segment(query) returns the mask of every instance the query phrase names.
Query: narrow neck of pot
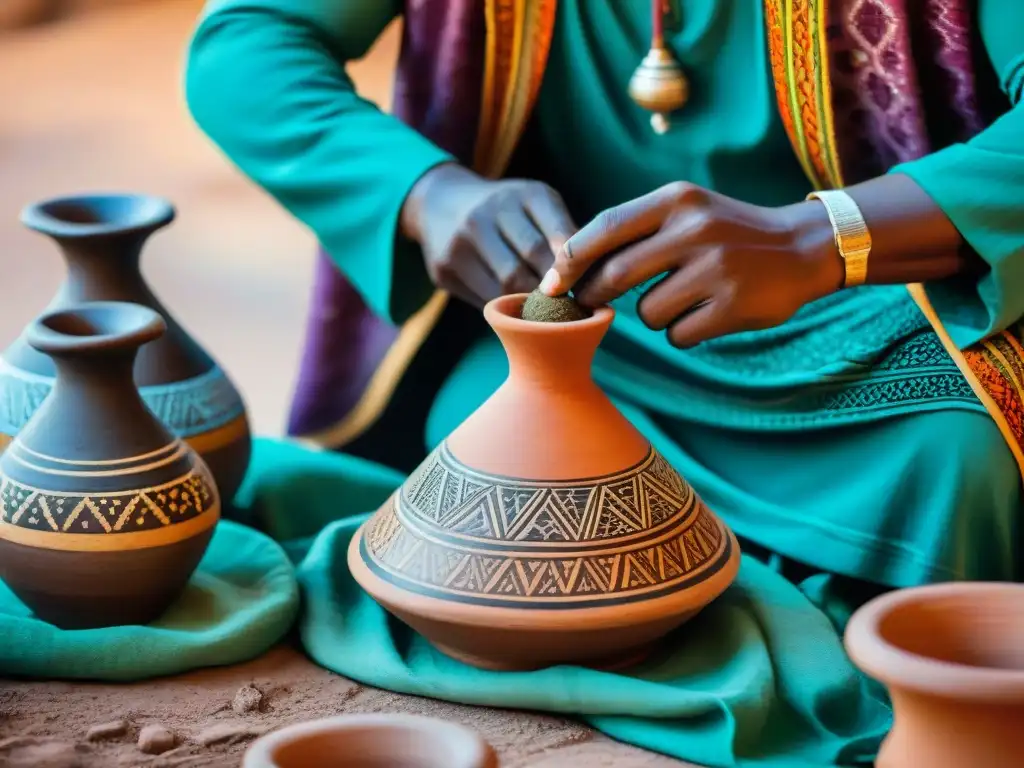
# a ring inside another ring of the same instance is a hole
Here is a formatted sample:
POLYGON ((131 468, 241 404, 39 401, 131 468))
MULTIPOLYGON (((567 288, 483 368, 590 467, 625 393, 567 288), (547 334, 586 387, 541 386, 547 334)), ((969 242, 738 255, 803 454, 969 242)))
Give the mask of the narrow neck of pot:
POLYGON ((140 347, 162 336, 166 329, 166 323, 158 313, 140 305, 118 302, 92 302, 45 314, 28 327, 28 341, 30 345, 53 360, 56 371, 55 389, 104 394, 128 405, 142 401, 134 382, 134 366, 140 347))
POLYGON ((114 400, 130 404, 137 399, 141 399, 133 379, 134 366, 138 353, 138 348, 112 350, 89 350, 49 353, 56 370, 54 388, 60 391, 70 390, 79 391, 100 391, 114 400))
POLYGON ((562 323, 546 323, 521 320, 520 313, 525 297, 520 295, 502 297, 491 302, 485 309, 485 317, 501 341, 508 359, 511 378, 547 389, 558 389, 566 392, 595 386, 591 372, 595 354, 614 317, 614 311, 606 307, 598 309, 591 317, 581 320, 562 323))
POLYGON ((30 447, 50 455, 69 454, 68 458, 84 459, 92 457, 93 453, 106 454, 111 447, 128 455, 142 454, 166 445, 172 437, 146 406, 134 382, 134 365, 140 347, 161 336, 167 326, 158 313, 140 305, 115 302, 94 302, 46 314, 29 326, 27 336, 30 345, 53 360, 56 371, 54 387, 35 417, 20 435, 30 447))
POLYGON ((24 226, 54 239, 63 254, 67 267, 67 279, 62 289, 62 298, 69 303, 86 301, 127 300, 150 303, 153 298, 142 277, 140 269, 141 252, 149 237, 172 222, 175 215, 173 207, 163 199, 140 195, 88 195, 52 199, 29 206, 21 213, 24 226))
POLYGON ((162 448, 172 441, 172 435, 147 406, 133 380, 133 370, 137 349, 118 352, 52 355, 57 373, 53 388, 37 414, 41 418, 45 417, 44 429, 32 432, 26 430, 18 436, 31 448, 47 455, 61 455, 70 460, 87 460, 128 457, 145 455, 162 448))
POLYGON ((60 249, 66 264, 66 280, 61 290, 63 299, 70 303, 124 299, 128 297, 148 303, 151 298, 150 292, 143 279, 140 268, 141 253, 147 236, 140 235, 98 237, 82 240, 53 237, 60 249))

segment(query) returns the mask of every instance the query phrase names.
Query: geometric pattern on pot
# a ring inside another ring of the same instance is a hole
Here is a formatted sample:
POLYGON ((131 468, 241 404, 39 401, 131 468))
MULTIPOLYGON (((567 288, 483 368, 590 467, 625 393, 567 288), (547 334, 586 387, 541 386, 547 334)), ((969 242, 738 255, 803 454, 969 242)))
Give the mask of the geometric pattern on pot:
POLYGON ((462 465, 444 444, 433 453, 368 526, 360 544, 363 561, 378 576, 411 592, 480 605, 539 608, 597 607, 654 598, 705 581, 728 563, 732 545, 725 529, 662 456, 652 449, 641 463, 614 475, 559 482, 521 480, 482 473, 462 465))
POLYGON ((59 472, 63 475, 86 479, 103 479, 116 485, 117 478, 141 479, 174 463, 181 463, 184 471, 172 479, 142 487, 88 492, 43 489, 0 473, 0 538, 31 546, 72 550, 105 550, 166 545, 185 539, 214 524, 219 516, 220 504, 213 480, 206 466, 179 440, 145 456, 105 461, 73 462, 39 454, 15 440, 7 450, 4 461, 43 474, 59 472))
MULTIPOLYGON (((244 403, 226 375, 217 365, 207 372, 186 380, 142 387, 138 391, 148 407, 177 437, 188 438, 221 427, 244 414, 244 403)), ((38 409, 53 386, 55 378, 21 370, 10 365, 0 358, 0 433, 16 435, 38 409)))

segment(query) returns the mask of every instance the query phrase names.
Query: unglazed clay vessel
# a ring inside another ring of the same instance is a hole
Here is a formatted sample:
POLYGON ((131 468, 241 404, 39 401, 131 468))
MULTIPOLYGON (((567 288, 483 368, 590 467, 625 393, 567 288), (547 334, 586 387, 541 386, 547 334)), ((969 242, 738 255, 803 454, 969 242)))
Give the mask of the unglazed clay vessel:
POLYGON ((1024 728, 1024 585, 992 583, 953 583, 892 592, 867 604, 852 616, 845 634, 846 649, 857 666, 888 688, 894 708, 894 725, 879 753, 876 768, 1020 768, 1024 763, 1021 735, 1024 728))
MULTIPOLYGON (((90 301, 119 301, 139 304, 159 312, 167 324, 167 333, 139 352, 134 375, 144 400, 163 423, 192 446, 204 458, 215 477, 223 498, 231 501, 245 473, 251 452, 251 439, 244 405, 235 387, 219 367, 174 320, 146 284, 140 270, 140 253, 149 236, 174 221, 174 208, 162 199, 139 195, 92 195, 49 200, 29 207, 22 213, 23 224, 54 239, 62 252, 67 266, 66 278, 46 311, 51 312, 90 301)), ((24 334, 0 355, 0 450, 24 425, 50 391, 55 370, 50 359, 30 347, 24 334)))
POLYGON ((450 656, 477 666, 495 669, 529 669, 564 663, 614 667, 640 659, 658 639, 693 616, 730 586, 739 568, 739 550, 735 537, 676 472, 612 404, 591 378, 592 359, 615 314, 610 308, 599 309, 590 318, 561 324, 520 320, 523 294, 496 299, 486 306, 484 315, 503 343, 510 363, 509 379, 434 452, 352 539, 347 559, 354 577, 372 597, 450 656))
POLYGON ((167 326, 159 314, 139 305, 99 302, 49 313, 28 327, 25 337, 34 349, 51 357, 58 373, 51 393, 0 458, 0 578, 39 618, 66 629, 147 623, 157 618, 181 592, 206 549, 220 513, 219 493, 205 464, 188 445, 172 434, 143 402, 133 382, 133 366, 138 348, 159 338, 167 326))
POLYGON ((498 768, 498 761, 492 748, 474 731, 453 723, 420 716, 385 714, 343 716, 298 724, 274 732, 258 740, 246 753, 242 768, 498 768))

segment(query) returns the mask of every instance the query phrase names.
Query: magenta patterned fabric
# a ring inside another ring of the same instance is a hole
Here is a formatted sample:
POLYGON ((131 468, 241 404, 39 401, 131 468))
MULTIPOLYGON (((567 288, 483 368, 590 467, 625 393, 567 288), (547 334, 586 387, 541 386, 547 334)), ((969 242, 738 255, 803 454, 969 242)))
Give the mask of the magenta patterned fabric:
POLYGON ((980 131, 986 122, 979 108, 973 32, 973 2, 969 0, 831 0, 829 38, 836 135, 847 184, 877 176, 896 164, 917 159, 944 145, 966 139, 980 131))

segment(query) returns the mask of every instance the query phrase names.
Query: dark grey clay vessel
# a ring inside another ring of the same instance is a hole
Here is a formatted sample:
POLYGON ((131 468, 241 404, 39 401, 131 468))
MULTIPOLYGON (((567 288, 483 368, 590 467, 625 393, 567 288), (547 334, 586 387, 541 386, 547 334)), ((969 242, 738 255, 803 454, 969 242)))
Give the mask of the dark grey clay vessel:
POLYGON ((162 337, 167 325, 158 313, 139 305, 99 301, 46 314, 27 328, 25 338, 32 348, 52 360, 57 375, 51 393, 0 457, 0 578, 40 618, 66 629, 147 623, 159 617, 182 590, 205 551, 220 514, 220 499, 211 474, 199 455, 164 426, 140 396, 132 377, 138 350, 162 337))
MULTIPOLYGON (((140 271, 140 256, 148 237, 171 223, 176 215, 172 204, 162 199, 143 195, 115 194, 57 198, 28 206, 21 215, 26 227, 51 237, 60 248, 67 266, 66 278, 46 310, 51 313, 80 303, 100 301, 130 302, 150 308, 162 316, 167 326, 166 334, 140 350, 133 375, 144 400, 163 423, 192 446, 207 462, 225 499, 232 499, 243 478, 250 458, 251 438, 244 405, 234 385, 209 355, 179 325, 149 288, 140 271)), ((33 349, 24 333, 0 357, 0 449, 21 430, 51 390, 55 369, 49 357, 33 349)))

